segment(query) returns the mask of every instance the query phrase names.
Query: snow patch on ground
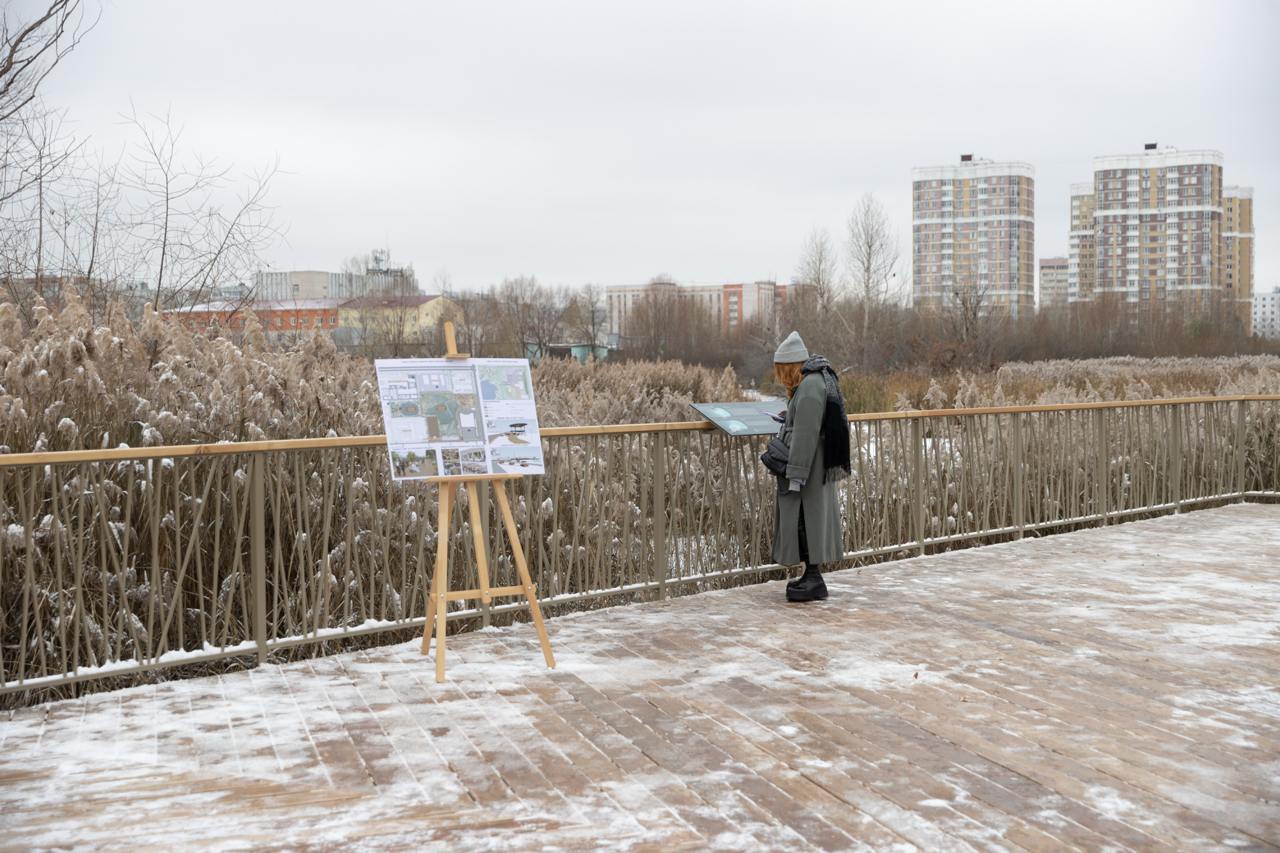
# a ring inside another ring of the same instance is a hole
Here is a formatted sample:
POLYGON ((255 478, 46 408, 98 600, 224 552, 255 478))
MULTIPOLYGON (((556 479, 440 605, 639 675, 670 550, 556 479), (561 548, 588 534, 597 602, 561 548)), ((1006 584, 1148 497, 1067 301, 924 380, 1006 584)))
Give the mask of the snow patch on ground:
POLYGON ((1193 623, 1173 623, 1164 628, 1163 634, 1171 640, 1178 642, 1208 645, 1254 646, 1280 643, 1280 621, 1240 620, 1228 622, 1211 624, 1193 623))
POLYGON ((830 668, 827 673, 836 684, 845 687, 853 687, 870 690, 881 690, 889 687, 908 688, 920 684, 936 684, 943 680, 948 673, 929 669, 928 664, 863 657, 841 662, 839 668, 830 668))

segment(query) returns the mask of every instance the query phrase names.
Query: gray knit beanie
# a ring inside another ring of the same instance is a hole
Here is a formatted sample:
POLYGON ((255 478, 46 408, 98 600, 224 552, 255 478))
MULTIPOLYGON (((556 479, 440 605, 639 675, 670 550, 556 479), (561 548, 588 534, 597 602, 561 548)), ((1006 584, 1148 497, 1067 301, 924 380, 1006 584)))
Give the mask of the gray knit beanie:
POLYGON ((792 331, 780 345, 774 355, 774 363, 791 363, 804 362, 809 359, 809 353, 802 339, 797 331, 792 331))

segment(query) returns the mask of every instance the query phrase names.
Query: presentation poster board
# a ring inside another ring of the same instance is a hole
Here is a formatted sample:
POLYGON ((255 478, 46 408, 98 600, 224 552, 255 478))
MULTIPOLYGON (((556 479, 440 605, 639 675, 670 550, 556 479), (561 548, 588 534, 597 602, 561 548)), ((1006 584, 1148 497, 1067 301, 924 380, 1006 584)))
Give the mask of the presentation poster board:
POLYGON ((787 403, 782 400, 729 403, 693 403, 692 407, 721 430, 732 435, 772 435, 777 433, 782 421, 779 416, 785 412, 787 403))
POLYGON ((380 359, 375 362, 392 474, 394 480, 417 480, 507 474, 544 474, 544 463, 529 363, 526 359, 380 359))

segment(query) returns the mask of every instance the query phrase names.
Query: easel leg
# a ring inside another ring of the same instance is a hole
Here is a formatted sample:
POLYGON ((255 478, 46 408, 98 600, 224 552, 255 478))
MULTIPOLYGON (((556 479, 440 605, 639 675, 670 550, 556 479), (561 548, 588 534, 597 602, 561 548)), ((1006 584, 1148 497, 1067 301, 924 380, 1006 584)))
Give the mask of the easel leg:
POLYGON ((486 605, 491 604, 490 583, 487 558, 487 549, 484 537, 484 532, 479 509, 479 498, 474 491, 480 486, 479 482, 472 482, 467 484, 466 493, 474 548, 482 603, 486 605))
MULTIPOLYGON (((436 650, 435 665, 437 682, 443 682, 445 678, 446 641, 445 636, 448 581, 447 574, 451 512, 455 486, 451 483, 441 485, 438 524, 439 541, 436 558, 434 589, 434 614, 436 637, 436 650)), ((426 630, 430 631, 431 625, 429 612, 426 630)))
POLYGON ((434 618, 436 598, 436 579, 433 577, 431 581, 429 594, 425 612, 425 619, 423 635, 421 642, 421 654, 425 656, 430 654, 431 638, 434 627, 434 618))
POLYGON ((425 612, 425 620, 421 649, 423 656, 430 654, 431 637, 435 627, 436 607, 438 598, 443 594, 442 584, 445 574, 441 565, 447 566, 448 534, 450 512, 449 505, 449 484, 439 485, 437 521, 437 542, 435 567, 430 583, 429 594, 425 612))
POLYGON ((449 602, 445 595, 449 589, 449 522, 453 515, 453 498, 457 493, 457 486, 450 482, 442 493, 444 500, 444 547, 435 552, 435 569, 440 575, 440 583, 435 598, 435 683, 444 683, 444 614, 449 602))
POLYGON ((515 522, 507 495, 506 485, 502 482, 494 482, 494 489, 520 579, 530 608, 531 616, 537 632, 546 664, 550 668, 555 668, 555 661, 533 584, 528 569, 524 552, 520 543, 518 529, 515 522))
POLYGON ((426 596, 426 621, 422 628, 422 654, 431 654, 431 631, 435 631, 435 597, 439 596, 440 572, 439 568, 440 556, 440 548, 445 547, 445 536, 442 530, 448 529, 441 526, 444 522, 444 489, 448 487, 442 483, 435 505, 435 556, 436 568, 431 575, 431 579, 426 596))

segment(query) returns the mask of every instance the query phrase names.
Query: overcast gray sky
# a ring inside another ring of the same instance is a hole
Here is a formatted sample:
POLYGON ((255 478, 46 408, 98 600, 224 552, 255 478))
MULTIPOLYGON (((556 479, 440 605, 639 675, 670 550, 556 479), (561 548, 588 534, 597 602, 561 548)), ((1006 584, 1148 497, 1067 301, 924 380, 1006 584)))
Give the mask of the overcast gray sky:
POLYGON ((874 192, 889 210, 905 262, 910 250, 910 168, 954 162, 961 152, 1030 162, 1036 168, 1036 255, 1066 254, 1068 184, 1091 179, 1092 156, 1137 151, 1145 141, 1223 151, 1225 182, 1255 187, 1257 290, 1280 286, 1280 50, 1280 4, 1259 0, 1053 3, 557 2, 484 3, 106 0, 100 24, 48 82, 45 96, 100 148, 118 148, 125 136, 120 113, 173 109, 193 149, 248 169, 278 158, 284 172, 271 195, 288 237, 266 255, 274 268, 338 269, 344 258, 387 243, 395 259, 415 264, 422 279, 446 269, 457 287, 478 287, 524 272, 552 284, 641 282, 662 271, 690 283, 790 277, 806 234, 823 225, 842 238, 844 220, 861 192, 874 192))

